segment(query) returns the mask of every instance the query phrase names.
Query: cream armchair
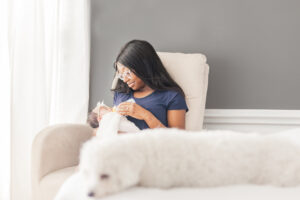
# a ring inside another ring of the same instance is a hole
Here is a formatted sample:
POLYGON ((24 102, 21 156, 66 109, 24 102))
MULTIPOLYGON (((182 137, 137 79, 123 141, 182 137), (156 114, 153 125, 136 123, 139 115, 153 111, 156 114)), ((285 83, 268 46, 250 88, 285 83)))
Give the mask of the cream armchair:
POLYGON ((41 131, 36 137, 33 143, 32 148, 32 194, 34 200, 52 200, 65 179, 75 172, 76 165, 78 165, 79 157, 79 151, 82 144, 83 143, 92 137, 92 133, 93 129, 85 125, 71 124, 59 125, 51 126, 41 131))
MULTIPOLYGON (((66 124, 62 125, 57 125, 49 127, 41 131, 36 137, 33 143, 32 150, 32 184, 33 200, 52 200, 65 179, 74 173, 79 161, 79 153, 81 145, 86 141, 92 137, 92 129, 86 125, 70 124, 66 124)), ((206 62, 206 57, 201 54, 192 54, 172 53, 158 52, 160 57, 167 70, 174 79, 182 88, 186 95, 186 99, 189 110, 186 116, 186 129, 191 130, 201 130, 203 125, 203 121, 205 106, 208 81, 209 67, 206 62)))

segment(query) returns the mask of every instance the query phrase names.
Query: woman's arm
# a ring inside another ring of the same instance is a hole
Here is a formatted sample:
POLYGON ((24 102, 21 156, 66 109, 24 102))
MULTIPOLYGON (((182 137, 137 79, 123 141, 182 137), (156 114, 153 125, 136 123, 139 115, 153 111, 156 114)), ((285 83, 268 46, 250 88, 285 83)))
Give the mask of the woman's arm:
POLYGON ((145 109, 145 114, 143 119, 149 127, 149 128, 153 129, 154 128, 165 128, 164 124, 161 123, 150 111, 146 110, 145 109))
POLYGON ((168 126, 171 128, 172 127, 174 128, 185 129, 185 118, 186 110, 168 110, 167 113, 168 126))
POLYGON ((165 127, 152 113, 141 106, 135 103, 129 102, 122 102, 117 108, 117 112, 121 114, 121 115, 125 115, 133 117, 137 119, 144 120, 149 127, 150 128, 161 128, 165 127))
MULTIPOLYGON (((168 110, 167 113, 168 127, 170 128, 174 128, 185 129, 185 118, 186 110, 168 110)), ((150 128, 161 128, 165 127, 151 112, 147 111, 146 112, 144 119, 147 124, 149 127, 150 128)))
MULTIPOLYGON (((122 103, 118 106, 117 111, 118 112, 122 115, 127 115, 133 117, 137 119, 144 120, 150 128, 161 128, 165 127, 151 112, 145 109, 136 103, 135 103, 126 102, 122 103)), ((185 118, 186 110, 168 110, 167 113, 168 127, 176 128, 185 129, 185 118)))

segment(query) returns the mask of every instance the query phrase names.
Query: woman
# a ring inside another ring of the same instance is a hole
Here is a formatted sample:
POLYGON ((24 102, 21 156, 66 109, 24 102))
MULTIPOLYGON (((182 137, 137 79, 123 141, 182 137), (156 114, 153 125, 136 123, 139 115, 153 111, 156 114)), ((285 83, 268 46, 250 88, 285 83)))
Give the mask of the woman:
POLYGON ((183 91, 180 87, 170 76, 166 70, 152 45, 145 41, 139 40, 132 40, 125 45, 121 50, 114 65, 117 75, 119 79, 114 90, 114 105, 118 106, 117 111, 122 115, 124 115, 138 127, 141 129, 149 128, 168 127, 173 127, 185 129, 185 115, 188 110, 185 100, 185 96, 183 91), (125 102, 129 100, 134 102, 125 102))

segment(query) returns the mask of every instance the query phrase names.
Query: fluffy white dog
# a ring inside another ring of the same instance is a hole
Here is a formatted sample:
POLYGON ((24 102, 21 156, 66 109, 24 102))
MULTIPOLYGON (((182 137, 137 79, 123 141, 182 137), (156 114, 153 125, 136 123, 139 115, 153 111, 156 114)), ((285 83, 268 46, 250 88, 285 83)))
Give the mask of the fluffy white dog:
POLYGON ((103 140, 96 138, 87 142, 83 147, 81 151, 79 169, 84 178, 85 191, 87 196, 94 197, 100 197, 126 189, 135 185, 150 187, 168 188, 173 187, 208 187, 235 184, 270 184, 280 186, 294 186, 300 184, 300 129, 288 134, 286 133, 265 135, 238 133, 227 131, 212 131, 192 132, 175 129, 155 129, 153 130, 146 130, 136 134, 127 134, 103 140))

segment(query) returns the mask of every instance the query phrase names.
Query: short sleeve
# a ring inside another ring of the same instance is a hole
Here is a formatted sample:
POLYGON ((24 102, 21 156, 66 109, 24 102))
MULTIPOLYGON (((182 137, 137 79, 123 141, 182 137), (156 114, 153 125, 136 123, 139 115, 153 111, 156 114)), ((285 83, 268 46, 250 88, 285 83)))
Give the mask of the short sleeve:
POLYGON ((113 106, 117 106, 121 103, 126 101, 130 98, 130 94, 122 93, 118 92, 114 92, 113 105, 113 106))
POLYGON ((119 105, 117 103, 118 96, 118 92, 114 92, 113 105, 115 106, 119 105))
POLYGON ((185 99, 180 93, 176 92, 176 93, 171 96, 170 95, 170 100, 167 106, 167 110, 186 110, 187 113, 188 111, 188 109, 185 99))

